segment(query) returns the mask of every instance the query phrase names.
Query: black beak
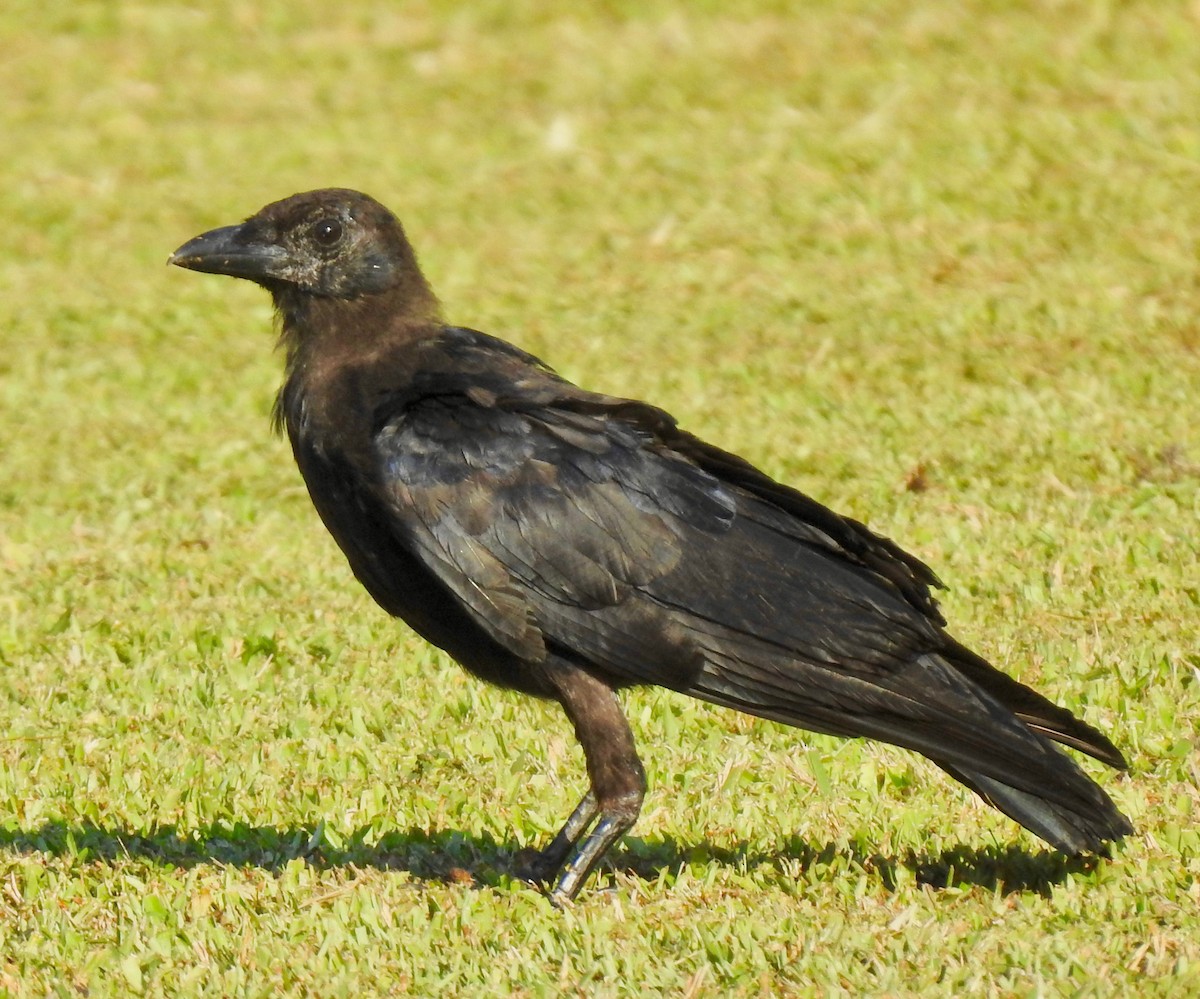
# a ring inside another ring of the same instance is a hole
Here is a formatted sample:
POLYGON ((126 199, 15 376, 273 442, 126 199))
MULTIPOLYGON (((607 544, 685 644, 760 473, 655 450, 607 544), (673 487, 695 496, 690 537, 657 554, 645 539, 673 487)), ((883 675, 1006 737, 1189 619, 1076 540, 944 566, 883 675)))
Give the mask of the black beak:
POLYGON ((167 263, 192 270, 238 277, 260 282, 283 279, 288 262, 286 251, 278 244, 257 239, 248 225, 244 223, 211 230, 190 240, 180 247, 170 257, 167 263))

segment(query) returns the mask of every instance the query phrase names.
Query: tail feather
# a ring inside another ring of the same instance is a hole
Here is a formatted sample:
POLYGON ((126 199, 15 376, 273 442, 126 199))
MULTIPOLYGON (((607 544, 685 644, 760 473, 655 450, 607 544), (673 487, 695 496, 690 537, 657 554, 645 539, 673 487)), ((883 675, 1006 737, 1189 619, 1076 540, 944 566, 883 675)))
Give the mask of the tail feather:
POLYGON ((981 657, 947 636, 948 644, 942 653, 962 675, 987 692, 1012 712, 1031 729, 1055 741, 1080 751, 1117 769, 1129 769, 1125 758, 1113 743, 1096 729, 1035 691, 997 669, 981 657))
POLYGON ((707 664, 687 692, 702 699, 803 728, 843 736, 875 738, 920 752, 999 810, 1067 854, 1105 853, 1106 845, 1134 832, 1130 823, 1108 796, 1054 741, 1076 748, 1114 766, 1124 767, 1124 758, 1105 737, 1069 713, 955 644, 876 673, 873 682, 844 670, 763 653, 725 632, 724 649, 706 648, 707 664))
POLYGON ((1076 788, 1089 792, 1090 807, 1080 807, 1080 803, 1067 804, 1062 796, 1049 789, 1045 796, 1014 788, 988 775, 938 762, 945 771, 981 796, 985 801, 1063 852, 1075 855, 1089 853, 1104 854, 1108 844, 1134 832, 1132 825, 1100 788, 1077 770, 1076 788))

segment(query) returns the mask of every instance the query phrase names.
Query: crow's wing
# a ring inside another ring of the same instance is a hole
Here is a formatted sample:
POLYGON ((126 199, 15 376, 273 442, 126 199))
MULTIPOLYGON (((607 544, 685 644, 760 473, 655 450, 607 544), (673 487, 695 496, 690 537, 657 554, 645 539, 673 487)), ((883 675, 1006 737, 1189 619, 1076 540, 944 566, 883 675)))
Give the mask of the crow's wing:
POLYGON ((499 643, 521 657, 538 659, 549 642, 624 682, 656 683, 686 690, 708 644, 732 642, 747 659, 797 658, 844 673, 887 686, 885 671, 945 641, 940 629, 895 584, 830 535, 842 519, 799 494, 760 478, 826 515, 818 524, 716 475, 676 448, 661 431, 664 413, 619 399, 605 407, 602 397, 590 397, 587 407, 568 394, 559 401, 449 392, 409 398, 379 422, 374 441, 378 464, 375 492, 400 537, 499 643))
POLYGON ((635 596, 676 570, 695 536, 719 541, 735 516, 735 500, 717 479, 683 459, 655 451, 647 436, 629 423, 542 406, 508 406, 463 395, 427 395, 383 422, 374 438, 380 468, 376 496, 392 517, 395 529, 443 584, 471 609, 473 618, 499 643, 521 658, 539 660, 553 644, 628 682, 681 686, 682 676, 699 668, 696 650, 660 609, 635 596))

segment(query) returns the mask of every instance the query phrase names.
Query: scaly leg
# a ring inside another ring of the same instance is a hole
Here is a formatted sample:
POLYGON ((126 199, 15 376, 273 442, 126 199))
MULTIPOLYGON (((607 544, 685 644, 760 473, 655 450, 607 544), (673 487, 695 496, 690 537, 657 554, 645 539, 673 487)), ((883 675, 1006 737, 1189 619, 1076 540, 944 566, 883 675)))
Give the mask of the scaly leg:
POLYGON ((561 870, 556 884, 549 895, 556 906, 573 899, 607 851, 634 823, 640 811, 646 787, 644 770, 635 749, 632 735, 613 688, 577 667, 557 663, 550 677, 562 706, 573 724, 585 756, 591 788, 535 866, 546 882, 561 870), (597 815, 599 819, 590 833, 583 835, 597 815))
POLYGON ((554 878, 563 867, 569 855, 598 813, 598 806, 594 794, 589 790, 585 795, 562 828, 550 844, 542 850, 531 866, 531 880, 544 884, 554 878))

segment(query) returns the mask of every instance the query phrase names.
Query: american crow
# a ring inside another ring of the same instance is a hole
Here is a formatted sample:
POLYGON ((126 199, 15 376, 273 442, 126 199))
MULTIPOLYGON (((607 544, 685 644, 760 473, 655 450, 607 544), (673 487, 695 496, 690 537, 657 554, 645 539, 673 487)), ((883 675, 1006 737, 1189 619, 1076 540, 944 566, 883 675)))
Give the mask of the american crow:
POLYGON ((397 218, 358 191, 326 189, 296 195, 267 206, 241 224, 206 232, 180 247, 169 261, 184 268, 250 279, 270 291, 280 319, 287 374, 273 411, 276 428, 285 427, 312 501, 360 581, 379 604, 484 680, 561 703, 584 750, 591 788, 534 866, 556 903, 573 898, 606 851, 635 822, 644 796, 645 776, 615 691, 653 683, 759 716, 827 734, 876 738, 918 751, 1060 851, 1101 853, 1133 829, 1107 796, 1051 739, 1123 769, 1126 761, 1105 735, 997 669, 948 635, 930 588, 942 585, 927 565, 886 539, 679 428, 667 412, 637 401, 592 393, 565 381, 535 357, 487 334, 446 324, 397 218))

